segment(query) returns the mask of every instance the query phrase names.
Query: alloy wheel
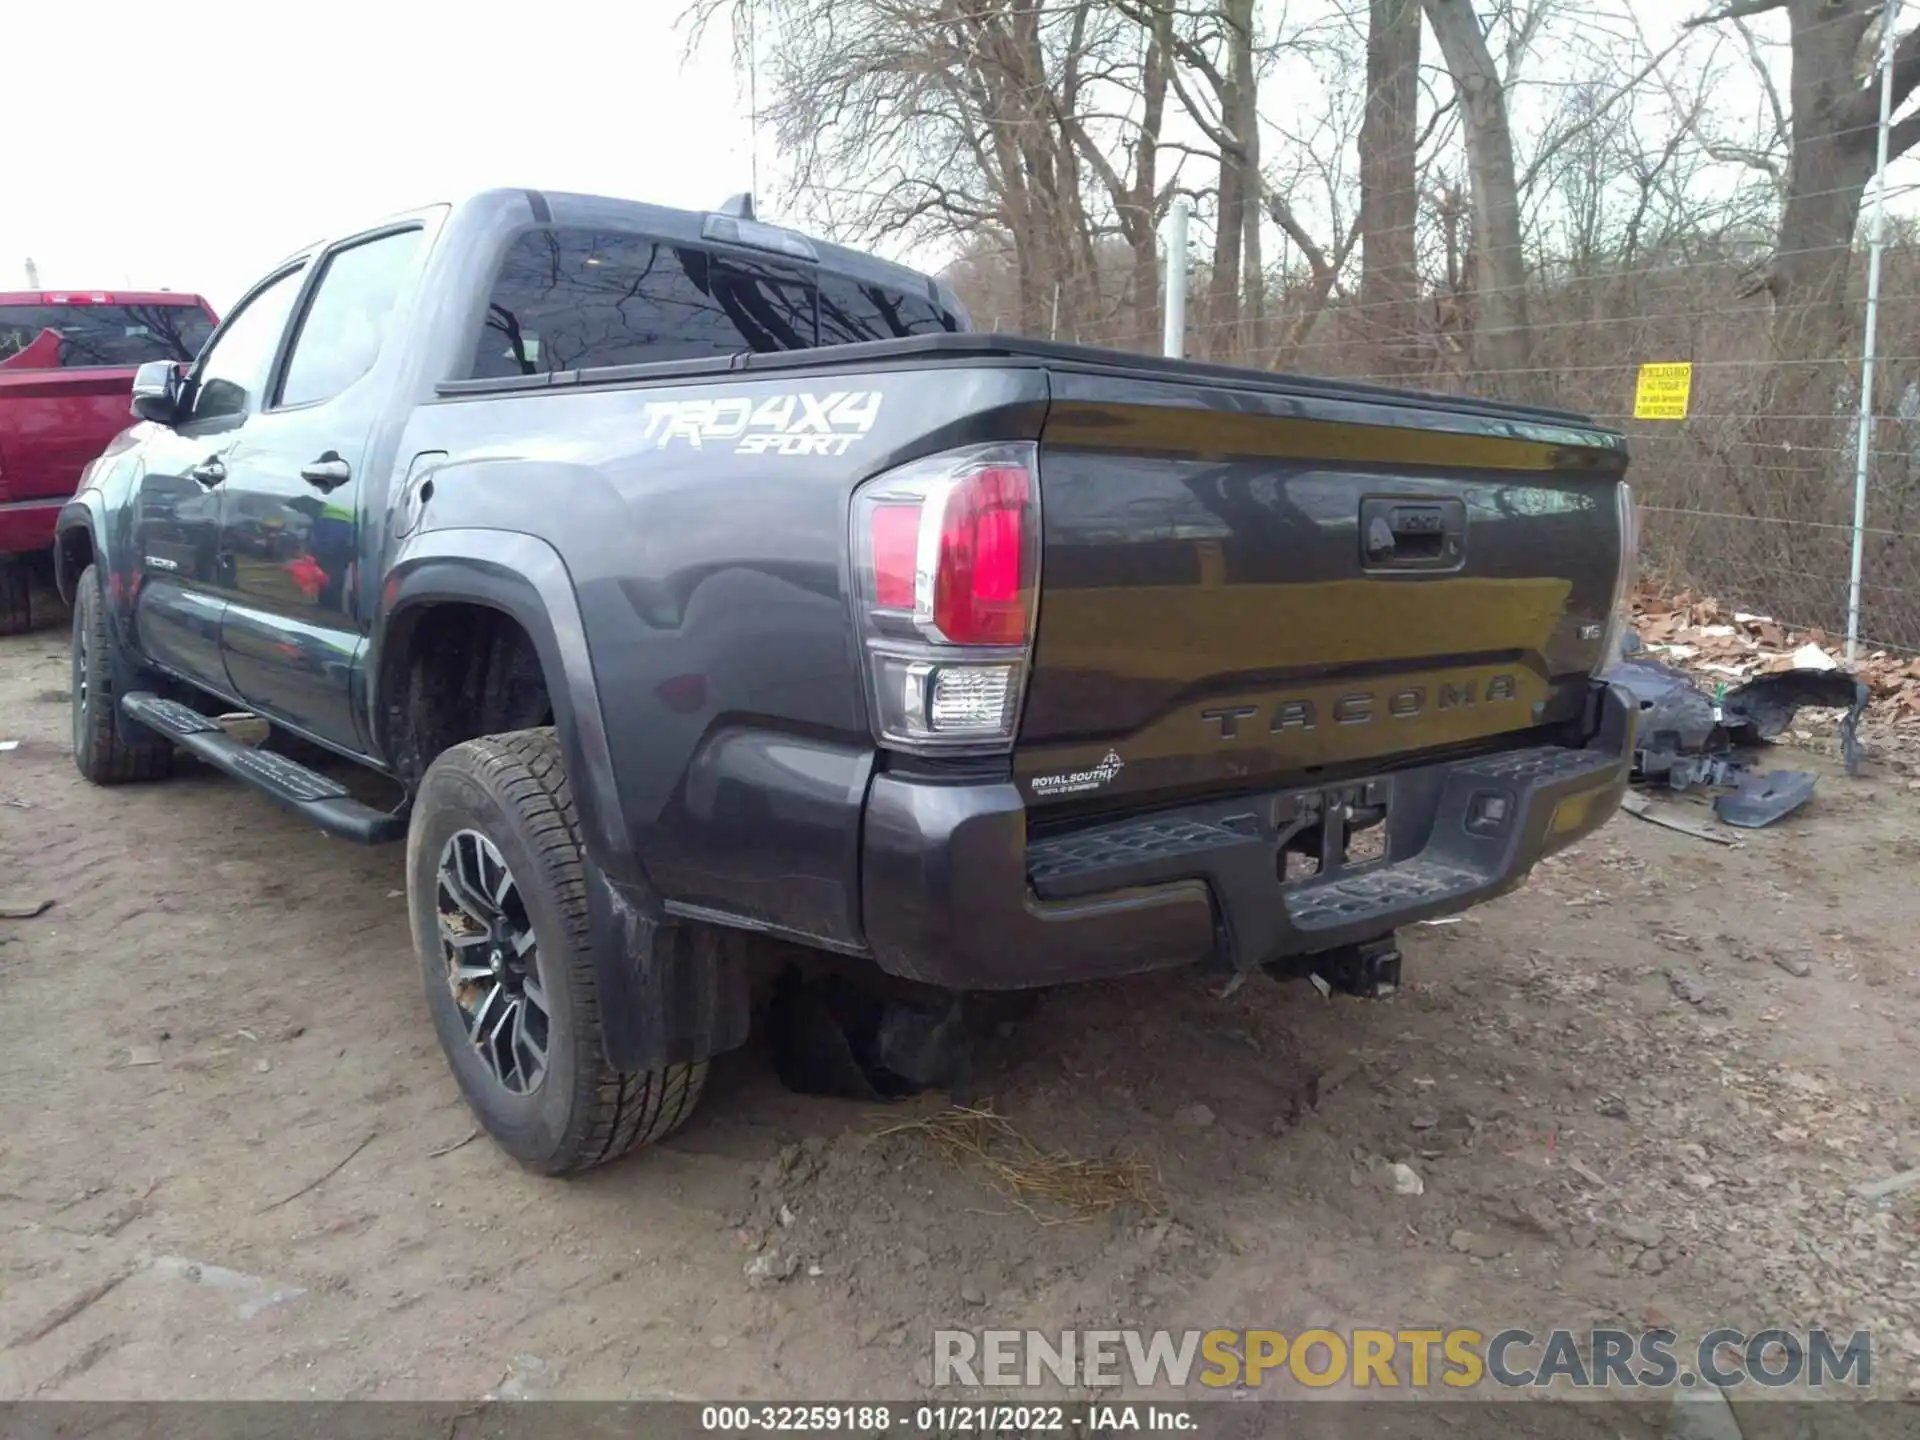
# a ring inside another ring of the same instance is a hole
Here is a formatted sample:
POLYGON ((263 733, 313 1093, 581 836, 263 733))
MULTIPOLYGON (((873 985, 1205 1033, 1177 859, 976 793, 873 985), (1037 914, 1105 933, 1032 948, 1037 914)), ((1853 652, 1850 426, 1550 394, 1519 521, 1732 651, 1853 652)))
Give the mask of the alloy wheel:
POLYGON ((547 1071, 551 1030, 551 1008, 541 976, 537 940, 514 876, 495 844, 476 830, 458 830, 441 851, 436 882, 437 925, 451 994, 470 1041, 492 1078, 511 1094, 526 1095, 538 1088, 547 1071))

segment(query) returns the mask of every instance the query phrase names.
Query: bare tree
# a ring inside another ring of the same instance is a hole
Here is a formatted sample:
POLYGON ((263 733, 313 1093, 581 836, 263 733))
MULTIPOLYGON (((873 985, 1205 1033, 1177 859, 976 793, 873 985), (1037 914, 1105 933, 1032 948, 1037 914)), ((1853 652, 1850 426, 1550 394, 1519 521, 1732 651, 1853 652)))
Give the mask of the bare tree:
MULTIPOLYGON (((1142 56, 1132 83, 1139 96, 1138 118, 1133 128, 1130 177, 1115 167, 1081 115, 1064 103, 1056 116, 1082 162, 1098 177, 1113 209, 1119 231, 1133 254, 1129 297, 1134 332, 1143 337, 1156 335, 1161 327, 1158 230, 1172 195, 1172 181, 1161 184, 1159 164, 1171 62, 1164 24, 1154 23, 1140 29, 1136 41, 1142 56)), ((1109 72, 1108 79, 1121 84, 1128 78, 1117 68, 1109 72)))
MULTIPOLYGON (((1474 366, 1494 389, 1516 392, 1525 388, 1531 353, 1526 264, 1521 225, 1521 210, 1505 84, 1471 0, 1423 0, 1424 10, 1440 48, 1461 105, 1471 194, 1475 269, 1473 350, 1474 366)), ((1510 57, 1518 56, 1518 41, 1510 43, 1510 57)))
POLYGON ((1170 60, 1167 77, 1186 115, 1201 133, 1219 164, 1214 194, 1214 243, 1203 313, 1209 353, 1225 356, 1250 347, 1256 354, 1264 345, 1264 278, 1258 211, 1261 192, 1256 0, 1202 0, 1190 8, 1175 0, 1114 0, 1120 9, 1156 36, 1170 60), (1243 285, 1247 296, 1248 336, 1238 337, 1243 285))
MULTIPOLYGON (((1849 341, 1846 288, 1863 195, 1875 171, 1880 74, 1872 49, 1885 8, 1881 0, 1735 0, 1690 24, 1734 23, 1769 12, 1785 11, 1790 33, 1791 73, 1787 119, 1791 148, 1773 262, 1761 283, 1775 301, 1774 348, 1780 359, 1815 363, 1843 352, 1849 341)), ((1920 88, 1920 29, 1900 37, 1893 58, 1893 100, 1899 107, 1920 88)), ((1919 115, 1899 120, 1889 136, 1889 158, 1898 158, 1920 143, 1919 115)))
POLYGON ((1141 202, 1139 174, 1106 173, 1089 158, 1120 139, 1119 154, 1151 160, 1158 155, 1158 105, 1128 107, 1124 52, 1138 40, 1134 27, 1106 0, 693 0, 685 16, 695 30, 718 15, 731 15, 742 35, 748 13, 780 41, 762 55, 771 62, 771 98, 764 112, 793 168, 795 197, 832 233, 855 241, 942 241, 963 249, 984 235, 998 236, 1016 272, 1016 324, 1030 332, 1089 335, 1105 322, 1109 306, 1098 253, 1103 236, 1124 233, 1137 252, 1150 243, 1151 219, 1141 212, 1163 204, 1150 163, 1141 202), (1099 212, 1088 209, 1091 194, 1107 193, 1099 212), (1086 181, 1089 166, 1104 184, 1098 190, 1086 181))
POLYGON ((1416 235, 1419 191, 1419 72, 1422 26, 1420 0, 1370 0, 1366 48, 1366 103, 1359 138, 1361 273, 1359 299, 1362 332, 1369 346, 1372 368, 1384 375, 1414 374, 1421 362, 1414 344, 1419 294, 1416 235))

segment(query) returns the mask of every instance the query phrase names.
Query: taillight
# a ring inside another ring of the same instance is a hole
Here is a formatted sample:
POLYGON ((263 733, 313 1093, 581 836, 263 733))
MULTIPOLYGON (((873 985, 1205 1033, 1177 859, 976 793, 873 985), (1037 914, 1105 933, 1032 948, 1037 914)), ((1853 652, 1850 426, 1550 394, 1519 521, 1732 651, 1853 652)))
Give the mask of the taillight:
POLYGON ((1035 622, 1040 538, 1035 446, 1028 442, 967 447, 917 461, 867 483, 853 498, 853 540, 860 624, 871 682, 876 737, 884 744, 914 751, 1005 750, 1013 743, 1035 622))
POLYGON ((1023 593, 1024 521, 1031 493, 1027 469, 995 464, 968 475, 949 492, 941 522, 933 587, 933 623, 942 638, 954 644, 1008 645, 1025 643, 1027 635, 1029 597, 1023 593))
POLYGON ((904 612, 913 609, 921 509, 918 504, 884 504, 874 507, 870 518, 874 601, 878 606, 904 612))

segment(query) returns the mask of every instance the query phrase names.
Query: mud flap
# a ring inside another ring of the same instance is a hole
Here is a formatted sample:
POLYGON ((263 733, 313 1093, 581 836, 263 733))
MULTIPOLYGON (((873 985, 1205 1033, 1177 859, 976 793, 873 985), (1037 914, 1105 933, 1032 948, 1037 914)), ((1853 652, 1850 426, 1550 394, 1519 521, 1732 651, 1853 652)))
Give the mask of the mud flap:
POLYGON ((626 1074, 707 1059, 745 1043, 751 1025, 747 962, 751 937, 723 927, 664 921, 652 888, 617 882, 589 859, 583 863, 595 960, 596 988, 608 1065, 626 1074))

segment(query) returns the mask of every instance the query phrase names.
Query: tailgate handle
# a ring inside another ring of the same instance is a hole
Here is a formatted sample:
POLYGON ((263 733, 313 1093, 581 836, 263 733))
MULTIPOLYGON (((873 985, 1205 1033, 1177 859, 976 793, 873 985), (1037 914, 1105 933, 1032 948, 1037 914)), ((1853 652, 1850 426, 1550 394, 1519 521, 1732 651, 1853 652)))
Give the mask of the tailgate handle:
POLYGON ((1414 501, 1372 497, 1362 502, 1361 529, 1365 564, 1370 568, 1418 568, 1451 569, 1461 564, 1466 516, 1464 503, 1457 499, 1414 501))

